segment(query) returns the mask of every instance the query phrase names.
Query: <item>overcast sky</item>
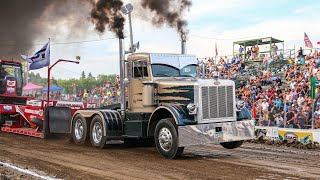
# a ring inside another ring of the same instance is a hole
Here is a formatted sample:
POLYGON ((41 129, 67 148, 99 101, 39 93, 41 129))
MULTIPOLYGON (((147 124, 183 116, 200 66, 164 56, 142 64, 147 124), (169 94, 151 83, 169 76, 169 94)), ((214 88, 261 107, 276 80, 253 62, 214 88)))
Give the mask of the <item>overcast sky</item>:
MULTIPOLYGON (((315 48, 320 46, 316 44, 320 39, 320 26, 318 18, 320 17, 320 1, 310 0, 270 0, 266 1, 248 0, 193 0, 193 5, 189 11, 184 14, 189 23, 189 33, 187 45, 187 53, 194 54, 201 58, 214 56, 214 44, 217 43, 219 55, 232 55, 232 49, 233 41, 263 37, 274 37, 285 41, 285 48, 304 47, 303 36, 306 31, 315 48)), ((110 39, 115 36, 109 32, 102 35, 95 32, 92 24, 85 19, 79 20, 91 27, 83 36, 71 41, 65 41, 63 34, 55 34, 54 28, 50 34, 52 46, 51 47, 51 64, 58 59, 74 59, 77 55, 81 56, 81 65, 67 64, 66 63, 58 65, 53 69, 52 74, 55 78, 78 78, 83 70, 87 73, 90 72, 95 76, 99 74, 114 74, 119 72, 118 57, 118 39, 110 39), (83 43, 55 44, 62 42, 81 42, 83 43), (102 40, 92 42, 91 40, 102 40)), ((133 22, 134 42, 140 41, 140 48, 137 52, 180 53, 180 41, 179 36, 175 30, 167 27, 154 27, 148 22, 140 19, 143 14, 136 8, 133 13, 133 22)), ((62 19, 57 28, 69 29, 65 22, 71 21, 62 19)), ((46 77, 46 68, 34 71, 35 73, 39 72, 44 77, 46 77)), ((129 45, 129 39, 125 39, 127 50, 129 45)), ((124 34, 128 35, 128 23, 124 34)), ((47 41, 45 39, 38 39, 37 42, 47 41)), ((41 46, 34 46, 36 52, 41 46)), ((127 0, 126 3, 131 1, 127 0)))

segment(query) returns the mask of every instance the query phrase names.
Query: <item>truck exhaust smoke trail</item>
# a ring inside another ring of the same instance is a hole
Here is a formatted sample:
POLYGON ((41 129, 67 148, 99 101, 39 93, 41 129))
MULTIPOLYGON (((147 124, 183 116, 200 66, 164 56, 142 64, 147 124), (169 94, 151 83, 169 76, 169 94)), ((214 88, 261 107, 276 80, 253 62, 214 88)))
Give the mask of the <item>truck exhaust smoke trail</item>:
MULTIPOLYGON (((109 29, 119 37, 123 37, 125 18, 121 11, 123 4, 123 0, 58 0, 54 1, 50 0, 1 0, 0 13, 0 59, 21 59, 20 54, 32 55, 35 48, 34 44, 44 43, 49 37, 56 41, 71 40, 82 38, 89 32, 90 26, 90 20, 94 23, 96 31, 102 33, 109 29)), ((153 25, 158 26, 168 25, 168 26, 176 29, 183 38, 187 33, 187 21, 182 18, 183 12, 192 5, 191 0, 134 0, 133 2, 138 8, 142 8, 140 13, 148 14, 147 18, 142 20, 151 21, 153 25), (150 17, 147 11, 151 12, 150 17)))
POLYGON ((96 3, 94 0, 90 0, 91 4, 93 5, 93 9, 92 9, 90 14, 91 14, 92 21, 95 25, 95 29, 99 32, 101 33, 105 32, 107 25, 107 28, 113 32, 120 38, 124 38, 124 36, 123 32, 125 19, 122 14, 121 11, 121 7, 123 6, 123 2, 120 0, 98 0, 96 3))
POLYGON ((50 37, 58 41, 60 36, 62 40, 71 40, 83 36, 89 28, 89 23, 87 18, 89 13, 89 3, 84 0, 1 0, 0 11, 0 22, 1 26, 0 31, 0 59, 21 59, 20 54, 32 55, 30 54, 34 52, 34 44, 45 43, 50 37))
MULTIPOLYGON (((153 25, 158 26, 167 25, 170 27, 174 28, 180 33, 181 39, 185 40, 186 36, 188 32, 187 28, 188 22, 182 18, 184 11, 192 6, 191 0, 136 0, 134 4, 138 4, 142 6, 143 10, 149 10, 152 14, 151 20, 153 25)), ((91 15, 92 21, 95 25, 96 30, 101 33, 105 32, 106 27, 113 32, 119 37, 124 37, 123 33, 125 18, 121 11, 121 7, 123 6, 123 1, 119 0, 89 0, 93 7, 91 11, 91 15)), ((147 20, 150 20, 148 16, 147 20)))
POLYGON ((170 27, 174 28, 178 31, 180 35, 182 40, 185 40, 186 36, 188 32, 187 28, 188 22, 182 18, 184 11, 192 6, 192 4, 191 0, 142 0, 141 4, 143 8, 148 9, 152 12, 154 13, 154 17, 152 19, 152 24, 160 26, 165 24, 170 27))

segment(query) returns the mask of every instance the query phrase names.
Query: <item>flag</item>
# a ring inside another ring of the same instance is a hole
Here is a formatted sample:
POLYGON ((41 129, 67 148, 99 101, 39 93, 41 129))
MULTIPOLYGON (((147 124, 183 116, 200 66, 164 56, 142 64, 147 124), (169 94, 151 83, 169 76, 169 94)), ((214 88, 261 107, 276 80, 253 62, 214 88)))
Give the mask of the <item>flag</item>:
POLYGON ((46 44, 37 52, 31 57, 29 57, 25 55, 21 55, 27 62, 31 63, 30 66, 30 70, 40 69, 44 67, 49 66, 50 62, 50 42, 49 42, 46 44))
POLYGON ((313 48, 312 42, 310 40, 306 33, 304 33, 304 37, 305 45, 306 47, 313 48))
POLYGON ((217 43, 215 41, 215 53, 217 57, 218 55, 217 43))
POLYGON ((319 42, 316 43, 319 44, 320 44, 320 40, 319 42))

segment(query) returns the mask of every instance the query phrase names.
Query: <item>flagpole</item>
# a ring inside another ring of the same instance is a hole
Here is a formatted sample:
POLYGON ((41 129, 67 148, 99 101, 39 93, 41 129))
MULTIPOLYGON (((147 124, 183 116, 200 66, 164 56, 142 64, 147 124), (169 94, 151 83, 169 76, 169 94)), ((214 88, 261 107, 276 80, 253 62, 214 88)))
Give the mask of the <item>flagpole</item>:
POLYGON ((217 43, 215 41, 215 64, 214 62, 215 66, 217 63, 217 58, 218 52, 217 47, 217 43))
MULTIPOLYGON (((46 53, 45 56, 49 58, 49 63, 47 67, 48 67, 47 71, 48 75, 47 73, 47 80, 48 78, 47 83, 47 105, 45 107, 45 117, 43 125, 43 131, 42 129, 43 135, 44 137, 42 138, 47 138, 50 131, 49 124, 49 109, 50 95, 50 55, 49 57, 46 53)), ((46 48, 50 48, 50 39, 49 37, 48 47, 46 48)), ((50 49, 49 49, 49 53, 50 53, 50 49)), ((47 51, 46 52, 47 54, 47 51)))
MULTIPOLYGON (((49 69, 50 65, 50 60, 49 63, 47 67, 48 67, 47 71, 48 75, 47 73, 47 80, 48 78, 47 83, 47 107, 49 107, 50 95, 50 67, 49 69)), ((49 37, 49 41, 48 44, 50 48, 50 39, 49 37)))
POLYGON ((25 77, 25 81, 27 85, 28 83, 28 76, 29 68, 29 64, 30 63, 26 62, 26 66, 25 77))

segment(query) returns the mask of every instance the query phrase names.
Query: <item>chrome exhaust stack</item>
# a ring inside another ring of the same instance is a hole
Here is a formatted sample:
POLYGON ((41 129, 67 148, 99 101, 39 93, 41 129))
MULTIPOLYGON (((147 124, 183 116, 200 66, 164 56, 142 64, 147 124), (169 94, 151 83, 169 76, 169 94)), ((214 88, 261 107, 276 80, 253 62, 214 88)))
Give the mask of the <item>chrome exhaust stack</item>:
POLYGON ((187 37, 185 33, 184 33, 182 34, 181 35, 181 54, 187 54, 186 43, 187 37))
POLYGON ((119 56, 120 74, 120 95, 121 111, 121 115, 123 120, 125 120, 126 105, 126 101, 125 84, 124 78, 125 72, 125 57, 124 44, 124 40, 123 38, 119 38, 119 56))
POLYGON ((181 54, 187 54, 186 47, 186 41, 187 40, 183 39, 181 41, 181 54))

